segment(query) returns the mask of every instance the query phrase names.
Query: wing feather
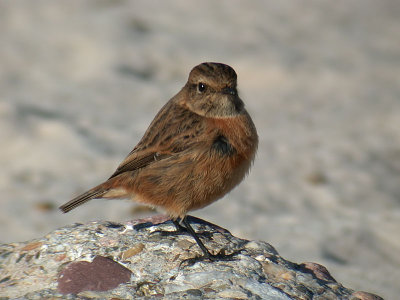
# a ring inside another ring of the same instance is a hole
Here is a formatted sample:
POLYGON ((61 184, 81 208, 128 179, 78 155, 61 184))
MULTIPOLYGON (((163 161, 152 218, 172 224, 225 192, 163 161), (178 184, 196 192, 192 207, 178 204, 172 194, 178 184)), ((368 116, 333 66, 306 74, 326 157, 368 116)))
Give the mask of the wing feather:
POLYGON ((150 125, 142 139, 119 166, 109 179, 126 172, 134 171, 148 166, 159 161, 176 155, 190 148, 195 144, 200 142, 199 137, 203 131, 201 119, 202 117, 179 105, 173 102, 169 102, 160 111, 150 125))
POLYGON ((110 179, 116 176, 125 172, 134 171, 143 168, 156 161, 169 157, 171 155, 165 154, 160 154, 156 152, 152 152, 142 153, 143 155, 139 156, 134 154, 138 154, 134 152, 126 158, 112 175, 109 179, 110 179))

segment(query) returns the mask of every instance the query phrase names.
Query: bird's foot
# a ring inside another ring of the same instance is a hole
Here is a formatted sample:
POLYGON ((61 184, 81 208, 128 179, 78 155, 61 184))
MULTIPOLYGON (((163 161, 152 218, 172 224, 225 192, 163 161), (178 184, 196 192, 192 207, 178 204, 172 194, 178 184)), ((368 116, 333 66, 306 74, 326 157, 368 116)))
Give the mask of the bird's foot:
POLYGON ((180 264, 180 266, 186 265, 187 266, 191 266, 198 262, 202 262, 207 261, 211 262, 224 261, 233 261, 237 260, 236 256, 241 253, 243 249, 234 252, 230 254, 225 254, 225 250, 223 249, 216 254, 212 254, 209 252, 201 256, 196 257, 183 260, 180 264))
MULTIPOLYGON (((178 222, 177 221, 173 221, 174 227, 175 225, 176 230, 169 231, 167 230, 158 230, 151 232, 151 236, 153 234, 158 234, 165 237, 172 236, 187 235, 191 235, 191 234, 187 228, 183 226, 178 222)), ((203 232, 198 232, 197 234, 205 238, 212 238, 212 233, 205 231, 201 231, 203 232)))

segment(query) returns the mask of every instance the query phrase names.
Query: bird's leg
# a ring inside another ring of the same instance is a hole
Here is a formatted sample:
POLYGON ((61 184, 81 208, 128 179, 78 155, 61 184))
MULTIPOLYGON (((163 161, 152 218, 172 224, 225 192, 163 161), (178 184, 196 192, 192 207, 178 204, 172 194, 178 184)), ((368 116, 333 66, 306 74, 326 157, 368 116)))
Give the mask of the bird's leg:
MULTIPOLYGON (((171 231, 159 230, 152 232, 154 233, 158 233, 164 236, 168 236, 185 235, 189 234, 192 235, 187 228, 185 223, 184 223, 182 218, 179 217, 175 219, 171 219, 176 229, 177 230, 171 231), (183 223, 185 226, 180 225, 183 223)), ((197 237, 198 235, 203 236, 209 238, 211 238, 212 235, 208 232, 200 232, 202 233, 197 233, 197 237)), ((191 228, 190 228, 190 229, 194 230, 191 228)))
POLYGON ((172 221, 176 228, 176 232, 183 232, 187 233, 188 231, 186 227, 182 226, 180 222, 183 220, 179 217, 176 219, 172 219, 172 221))
MULTIPOLYGON (((183 224, 184 224, 186 229, 195 240, 196 242, 203 252, 204 256, 207 258, 213 256, 208 250, 198 236, 187 220, 186 215, 182 220, 183 224)), ((179 226, 181 226, 180 223, 179 226)))
POLYGON ((171 236, 184 235, 188 234, 188 230, 183 226, 180 224, 181 220, 182 219, 178 217, 177 219, 171 219, 176 229, 176 230, 171 231, 161 230, 157 230, 151 233, 152 234, 159 234, 163 236, 171 236))
POLYGON ((185 260, 181 262, 181 265, 185 263, 188 265, 192 265, 196 263, 196 262, 208 260, 211 261, 230 261, 235 260, 234 256, 240 253, 241 250, 233 252, 232 254, 226 255, 224 249, 221 249, 217 254, 213 254, 209 251, 201 240, 199 236, 211 237, 213 233, 207 232, 196 233, 185 216, 182 218, 172 219, 173 223, 177 230, 172 231, 158 230, 151 233, 152 234, 160 234, 163 236, 174 236, 178 235, 189 234, 193 237, 203 253, 203 255, 185 260))
MULTIPOLYGON (((234 256, 240 253, 240 250, 228 255, 226 255, 224 249, 220 250, 217 254, 214 254, 210 253, 196 233, 190 224, 185 216, 181 221, 185 226, 186 229, 195 240, 197 244, 203 252, 203 256, 197 257, 192 258, 184 260, 181 264, 186 261, 189 265, 192 265, 197 262, 200 261, 208 260, 213 261, 217 261, 221 260, 228 261, 234 260, 233 256, 234 256)), ((181 227, 182 227, 179 223, 177 224, 181 227)))

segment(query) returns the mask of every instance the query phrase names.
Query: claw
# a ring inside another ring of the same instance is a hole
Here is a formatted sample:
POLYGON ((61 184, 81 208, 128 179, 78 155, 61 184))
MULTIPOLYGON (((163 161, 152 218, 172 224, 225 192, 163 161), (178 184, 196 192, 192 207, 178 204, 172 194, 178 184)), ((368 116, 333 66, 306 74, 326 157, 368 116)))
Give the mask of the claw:
POLYGON ((181 262, 179 267, 182 267, 182 265, 186 264, 187 266, 191 266, 198 262, 211 261, 209 262, 226 261, 234 261, 238 259, 235 256, 242 253, 243 249, 241 249, 230 254, 229 255, 225 254, 225 249, 221 249, 217 254, 213 254, 209 253, 204 255, 186 259, 181 262))

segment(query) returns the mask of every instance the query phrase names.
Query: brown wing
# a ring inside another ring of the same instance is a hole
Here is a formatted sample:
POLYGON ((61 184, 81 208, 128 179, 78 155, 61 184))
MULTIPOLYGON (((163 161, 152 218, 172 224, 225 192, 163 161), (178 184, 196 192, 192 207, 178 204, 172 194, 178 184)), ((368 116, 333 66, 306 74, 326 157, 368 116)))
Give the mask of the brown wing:
POLYGON ((147 166, 153 162, 163 159, 170 156, 171 155, 165 154, 160 154, 156 152, 148 152, 146 153, 142 153, 142 156, 136 155, 134 154, 141 154, 139 153, 134 153, 128 156, 125 160, 117 169, 109 179, 110 179, 120 174, 125 172, 132 171, 143 168, 147 166))
POLYGON ((125 172, 138 170, 158 161, 178 154, 194 146, 194 144, 199 143, 199 135, 201 134, 203 124, 201 120, 202 117, 170 101, 163 107, 152 122, 141 140, 120 165, 110 178, 114 177, 125 172))

